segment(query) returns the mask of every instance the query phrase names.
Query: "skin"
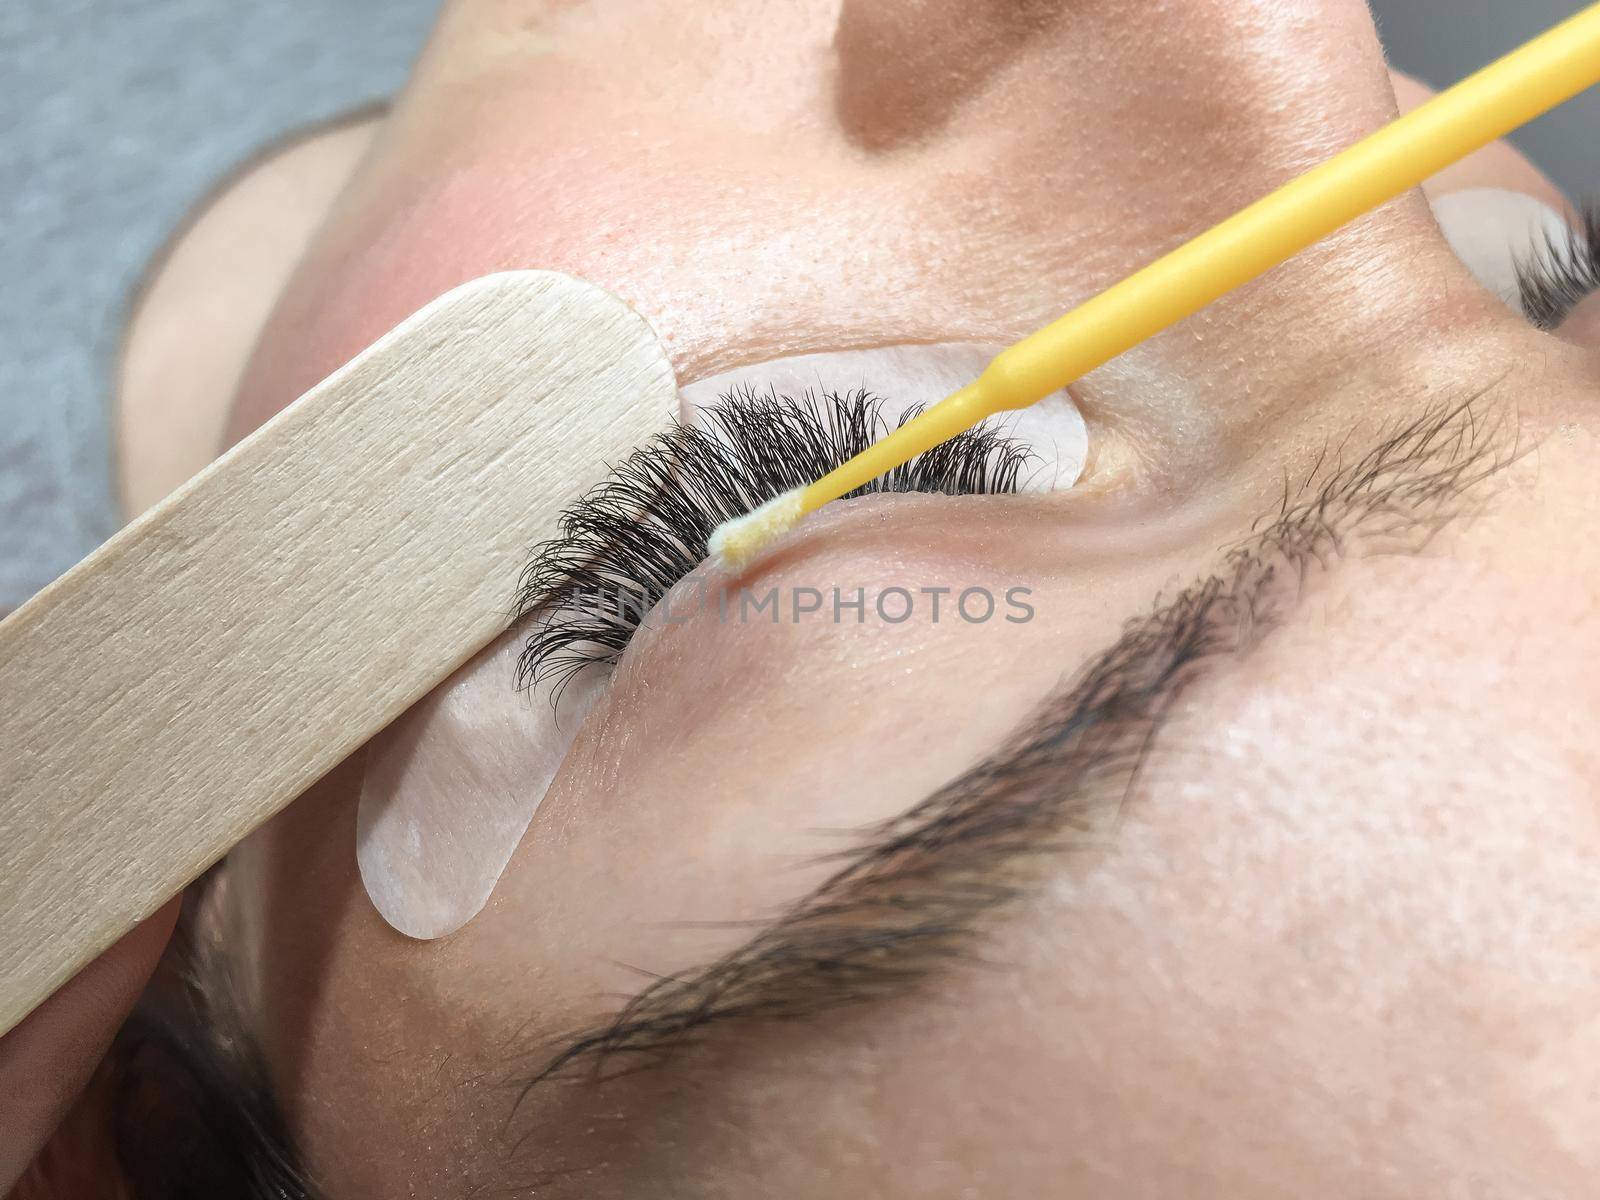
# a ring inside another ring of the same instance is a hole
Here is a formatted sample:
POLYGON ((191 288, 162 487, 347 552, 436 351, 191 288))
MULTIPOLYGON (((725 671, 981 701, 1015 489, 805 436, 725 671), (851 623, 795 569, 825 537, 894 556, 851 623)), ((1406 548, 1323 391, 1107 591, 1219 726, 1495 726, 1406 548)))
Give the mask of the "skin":
MULTIPOLYGON (((1600 556, 1594 545, 1597 360, 1582 336, 1535 333, 1472 280, 1415 194, 1394 203, 1073 387, 1089 425, 1090 463, 1078 489, 1047 498, 867 501, 826 512, 753 570, 751 585, 1029 584, 1039 619, 1009 627, 684 624, 640 635, 590 718, 486 911, 455 937, 419 945, 390 931, 364 898, 352 848, 359 755, 239 847, 209 917, 229 936, 279 1092, 330 1196, 452 1195, 539 1179, 547 1196, 1564 1196, 1582 1194, 1599 1165, 1599 906, 1595 894, 1600 556), (807 889, 842 830, 897 813, 977 759, 1136 614, 1214 565, 1331 445, 1365 448, 1391 423, 1488 388, 1477 409, 1526 448, 1486 501, 1415 554, 1354 556, 1313 577, 1284 629, 1183 696, 1123 810, 1113 846, 1062 861, 1033 898, 994 926, 986 970, 959 970, 927 993, 807 1026, 729 1031, 687 1066, 599 1088, 539 1090, 507 1126, 515 1080, 538 1068, 540 1043, 591 1020, 653 973, 685 969, 741 941, 747 931, 689 924, 763 919, 807 889)), ((683 382, 785 354, 926 341, 1003 342, 1022 334, 1392 116, 1397 99, 1359 0, 1025 3, 729 0, 719 4, 461 2, 448 5, 415 77, 266 321, 227 422, 241 436, 434 294, 490 270, 539 265, 586 276, 629 300, 660 332, 683 382)), ((1559 199, 1513 151, 1498 147, 1452 177, 1559 199)))

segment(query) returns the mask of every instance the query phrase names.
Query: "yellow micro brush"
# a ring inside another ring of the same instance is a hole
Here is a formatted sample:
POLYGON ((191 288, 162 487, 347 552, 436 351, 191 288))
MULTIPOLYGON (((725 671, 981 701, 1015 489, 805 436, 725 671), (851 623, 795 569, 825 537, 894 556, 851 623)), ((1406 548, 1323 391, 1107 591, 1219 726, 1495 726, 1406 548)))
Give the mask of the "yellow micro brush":
POLYGON ((1260 275, 1344 225, 1600 81, 1600 6, 1598 2, 1533 40, 1000 353, 973 384, 963 388, 809 486, 787 492, 743 517, 725 523, 713 533, 709 547, 720 565, 735 570, 806 515, 1000 411, 1026 408, 1260 275))

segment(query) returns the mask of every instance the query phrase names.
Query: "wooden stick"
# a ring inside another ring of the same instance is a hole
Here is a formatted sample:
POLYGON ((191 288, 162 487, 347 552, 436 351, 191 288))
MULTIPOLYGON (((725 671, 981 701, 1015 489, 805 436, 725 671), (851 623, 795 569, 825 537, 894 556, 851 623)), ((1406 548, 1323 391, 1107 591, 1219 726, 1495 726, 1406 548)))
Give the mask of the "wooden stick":
POLYGON ((672 367, 647 323, 597 287, 551 272, 518 272, 479 279, 443 297, 397 328, 0 623, 0 1033, 11 1027, 74 973, 504 630, 519 566, 532 544, 551 535, 558 510, 665 422, 677 403, 672 367))

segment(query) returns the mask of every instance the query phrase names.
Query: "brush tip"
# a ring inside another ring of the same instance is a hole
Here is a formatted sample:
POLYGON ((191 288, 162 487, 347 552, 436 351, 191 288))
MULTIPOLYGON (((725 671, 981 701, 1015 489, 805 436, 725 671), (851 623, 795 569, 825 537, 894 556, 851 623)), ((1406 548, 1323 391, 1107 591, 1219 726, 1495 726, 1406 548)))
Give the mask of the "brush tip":
POLYGON ((723 523, 714 530, 709 540, 709 551, 719 566, 729 571, 738 571, 772 541, 793 527, 800 520, 803 489, 797 488, 779 495, 743 516, 723 523))

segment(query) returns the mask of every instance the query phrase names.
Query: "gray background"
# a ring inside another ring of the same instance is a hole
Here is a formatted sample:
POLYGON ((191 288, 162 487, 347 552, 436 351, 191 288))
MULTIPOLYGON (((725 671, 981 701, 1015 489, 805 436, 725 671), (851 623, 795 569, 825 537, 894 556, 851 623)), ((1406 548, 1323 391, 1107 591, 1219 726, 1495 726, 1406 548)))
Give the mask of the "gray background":
MULTIPOLYGON (((106 394, 124 300, 143 266, 187 209, 227 169, 274 135, 391 92, 402 81, 438 6, 432 0, 0 0, 0 409, 0 613, 15 605, 74 562, 116 527, 108 471, 106 394)), ((1393 64, 1435 84, 1449 82, 1581 7, 1577 0, 1374 0, 1393 64)), ((1516 140, 1573 195, 1600 189, 1599 89, 1522 131, 1516 140)))

